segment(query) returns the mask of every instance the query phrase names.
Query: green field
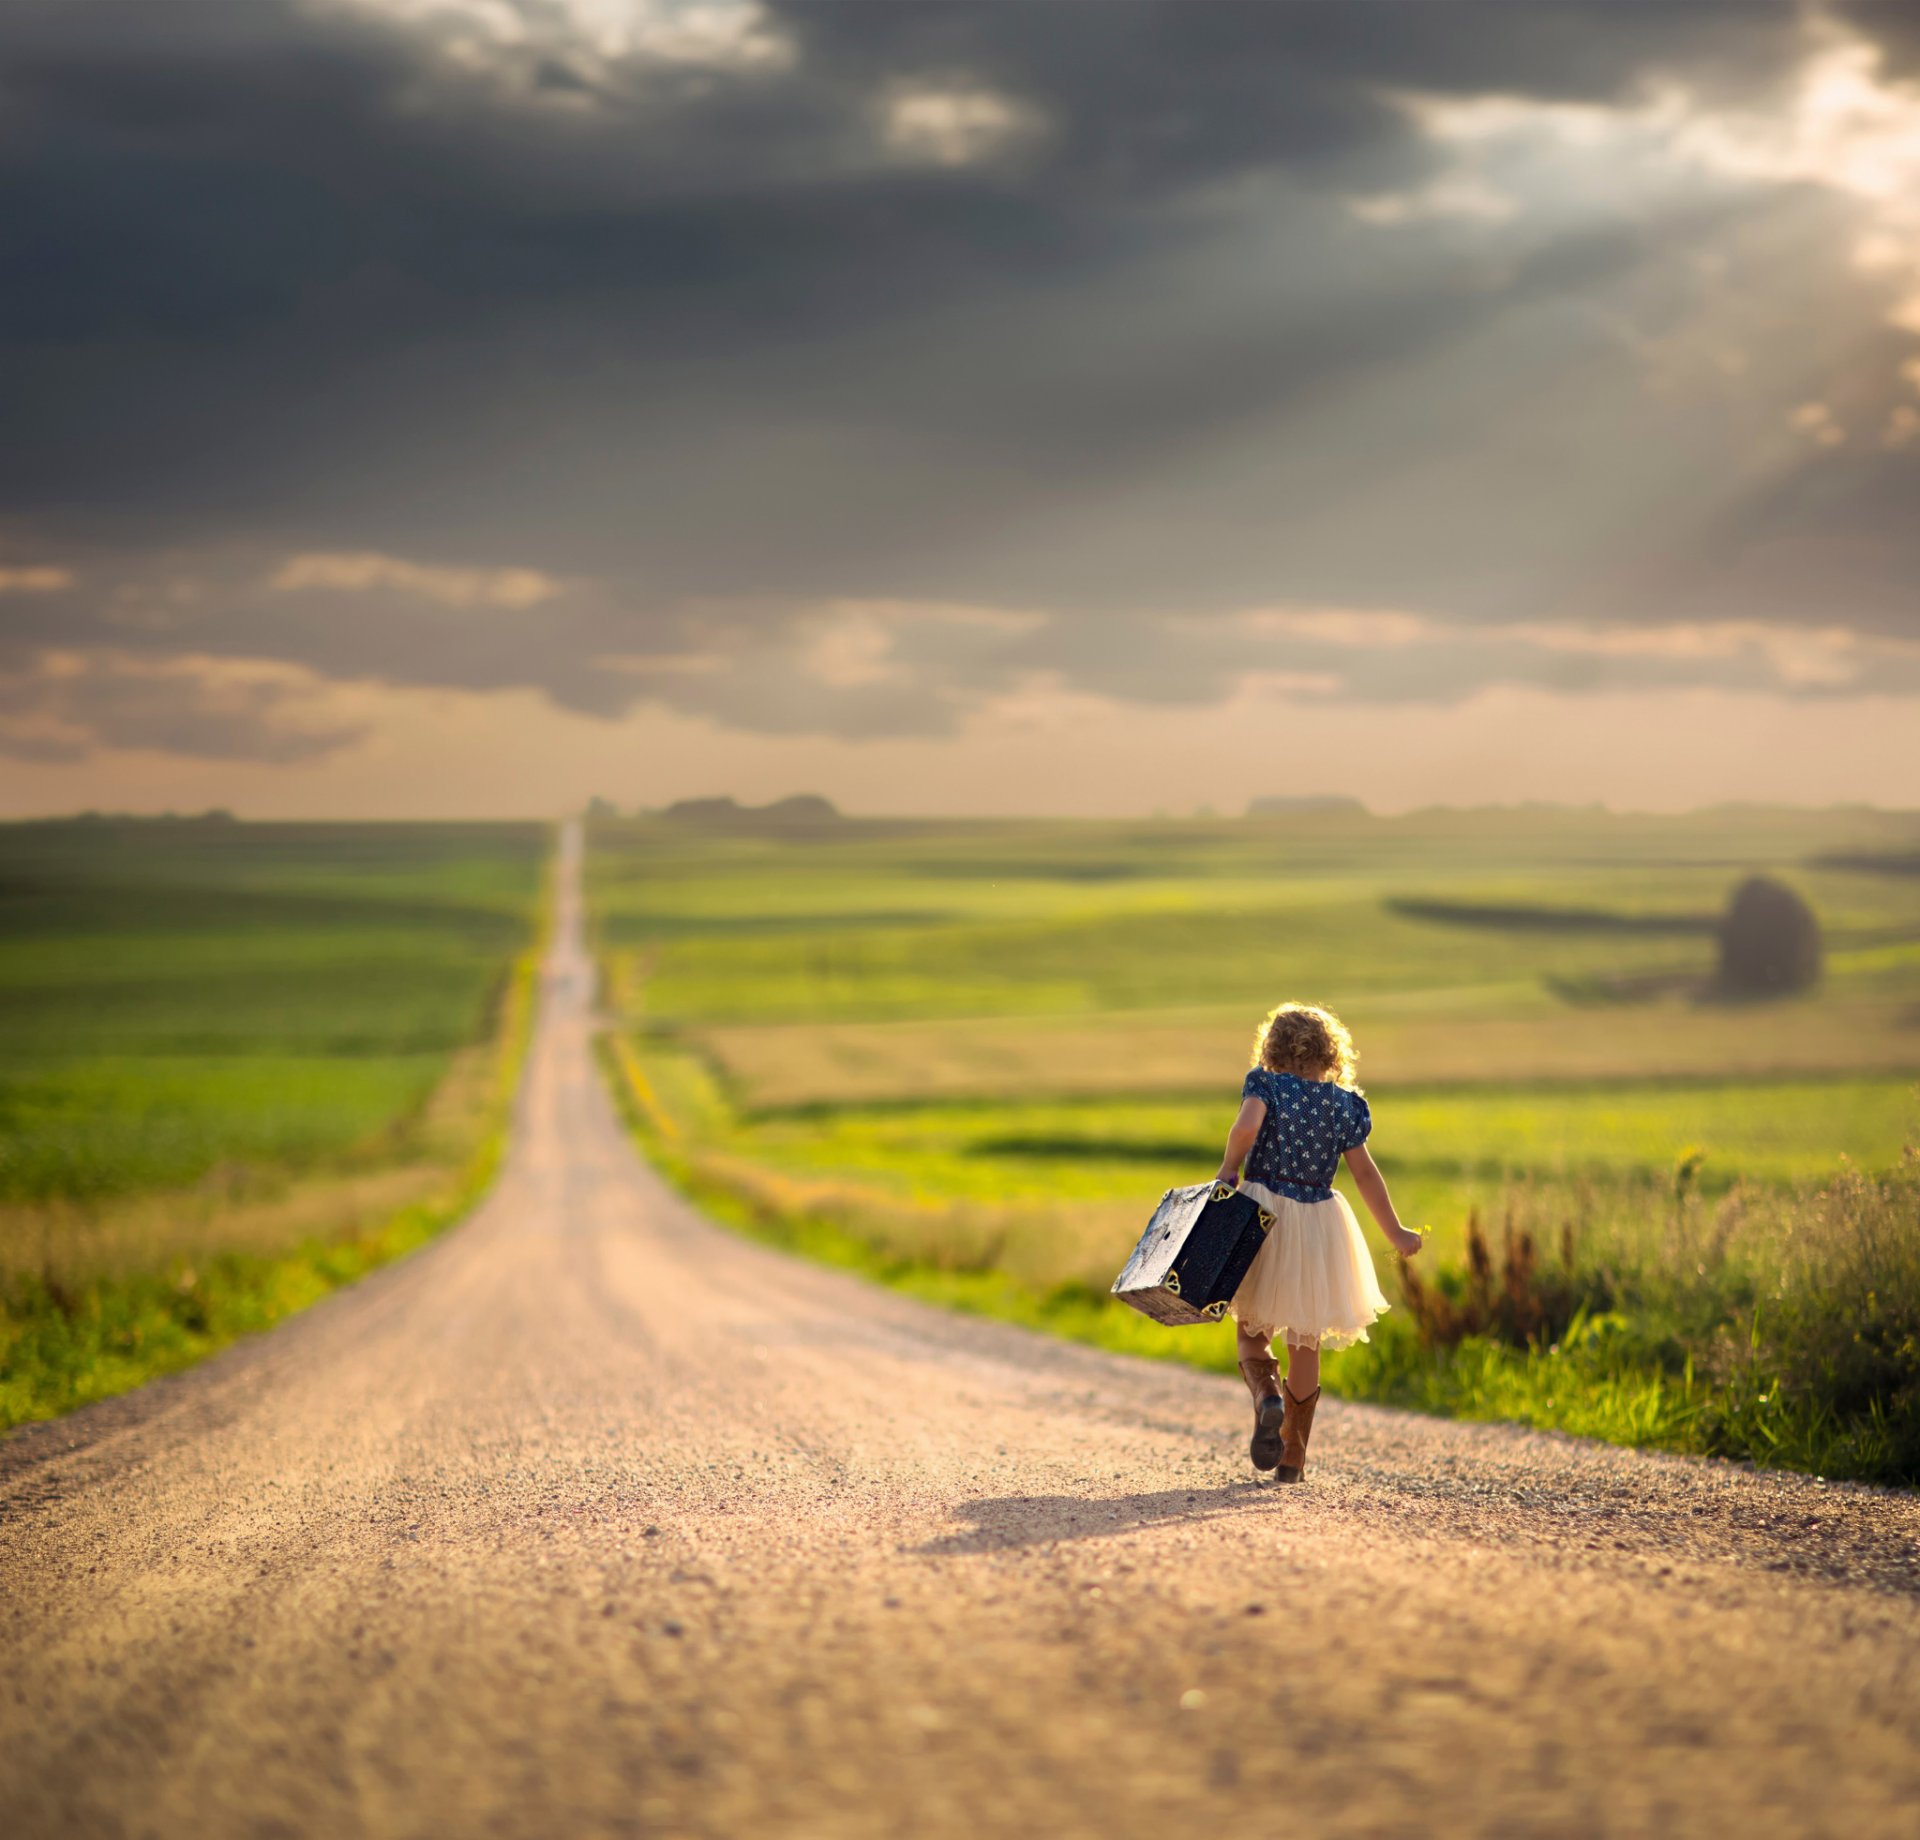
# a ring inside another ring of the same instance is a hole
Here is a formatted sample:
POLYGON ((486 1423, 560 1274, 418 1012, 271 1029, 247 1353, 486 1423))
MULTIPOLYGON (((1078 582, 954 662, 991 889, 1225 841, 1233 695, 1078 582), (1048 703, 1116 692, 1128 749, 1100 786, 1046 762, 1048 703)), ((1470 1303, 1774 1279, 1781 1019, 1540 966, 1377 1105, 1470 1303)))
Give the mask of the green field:
MULTIPOLYGON (((1210 1175, 1234 1109, 1255 1022, 1286 995, 1331 1002, 1354 1026, 1377 1126, 1372 1146, 1408 1218, 1434 1227, 1427 1267, 1465 1297, 1469 1218, 1529 1235, 1569 1269, 1542 1281, 1586 1308, 1578 1341, 1595 1375, 1583 1406, 1553 1373, 1554 1408, 1516 1401, 1508 1374, 1545 1350, 1415 1341, 1408 1311, 1329 1370, 1336 1386, 1458 1410, 1494 1409, 1648 1441, 1713 1447, 1708 1411, 1687 1389, 1726 1382, 1752 1317, 1848 1169, 1895 1186, 1920 1113, 1920 879, 1900 870, 1920 831, 1910 816, 1736 810, 1672 819, 1529 811, 1145 824, 846 824, 795 837, 706 831, 662 819, 598 823, 590 833, 590 905, 638 1128, 661 1162, 719 1212, 922 1288, 1124 1345, 1220 1364, 1220 1337, 1153 1332, 1097 1299, 1163 1188, 1210 1175), (1735 883, 1752 871, 1787 879, 1820 914, 1827 956, 1818 990, 1783 1001, 1731 1001, 1713 988, 1715 921, 1735 883), (1439 1374, 1480 1377, 1456 1398, 1439 1374)), ((1796 1461, 1817 1447, 1797 1434, 1751 1453, 1796 1461)))
POLYGON ((518 825, 262 825, 210 820, 81 820, 0 826, 0 1423, 54 1409, 144 1377, 225 1339, 221 1324, 246 1328, 425 1230, 469 1190, 502 1120, 503 1058, 525 1021, 528 953, 549 839, 541 827, 518 825))

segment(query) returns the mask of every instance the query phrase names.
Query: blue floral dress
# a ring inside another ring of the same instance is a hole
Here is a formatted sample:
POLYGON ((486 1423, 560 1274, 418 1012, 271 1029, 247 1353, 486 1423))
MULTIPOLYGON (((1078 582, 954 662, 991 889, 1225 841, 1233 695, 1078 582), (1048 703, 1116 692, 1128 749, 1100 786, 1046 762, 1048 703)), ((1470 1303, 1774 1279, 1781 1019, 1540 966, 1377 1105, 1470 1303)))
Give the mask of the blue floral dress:
POLYGON ((1332 1185, 1342 1155, 1366 1142, 1371 1130, 1370 1109, 1359 1092, 1256 1066, 1246 1077, 1241 1091, 1267 1108, 1239 1185, 1273 1218, 1265 1243, 1235 1295, 1231 1309, 1243 1327, 1299 1347, 1337 1349, 1368 1339, 1367 1330, 1389 1307, 1377 1281, 1369 1251, 1351 1207, 1332 1185))
POLYGON ((1262 1100, 1268 1108, 1245 1168, 1245 1177, 1283 1196, 1302 1201, 1324 1201, 1334 1196, 1332 1181, 1343 1153, 1364 1143, 1371 1131, 1370 1109, 1361 1094, 1329 1082, 1312 1081, 1257 1066, 1244 1079, 1242 1095, 1262 1100))

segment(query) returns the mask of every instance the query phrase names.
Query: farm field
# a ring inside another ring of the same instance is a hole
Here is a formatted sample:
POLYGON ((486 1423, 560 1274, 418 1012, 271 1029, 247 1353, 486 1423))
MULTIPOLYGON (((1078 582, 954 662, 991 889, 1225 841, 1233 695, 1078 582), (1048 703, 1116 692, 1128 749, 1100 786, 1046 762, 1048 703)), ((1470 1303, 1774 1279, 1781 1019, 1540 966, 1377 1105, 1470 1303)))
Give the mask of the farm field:
POLYGON ((261 825, 203 820, 81 820, 0 826, 0 1423, 62 1407, 178 1364, 263 1314, 270 1317, 429 1228, 468 1190, 502 1119, 510 1038, 524 1023, 534 918, 548 842, 541 826, 261 825))
MULTIPOLYGON (((1097 1339, 1140 1342, 1129 1314, 1099 1300, 1161 1191, 1212 1174, 1257 1021, 1286 996, 1332 1003, 1355 1027, 1377 1156, 1405 1217, 1432 1225, 1427 1278, 1465 1298, 1471 1256, 1509 1228, 1567 1267, 1555 1293, 1644 1332, 1647 1385, 1704 1371, 1731 1345, 1741 1312, 1775 1288, 1780 1250, 1836 1180, 1896 1181, 1920 1116, 1920 878, 1907 871, 1920 821, 1875 813, 1706 812, 1686 819, 1566 811, 1100 825, 826 825, 805 836, 720 833, 662 819, 596 823, 590 834, 589 893, 608 1001, 620 1024, 615 1073, 659 1159, 711 1206, 899 1277, 980 1290, 980 1308, 1062 1308, 1097 1339), (1826 969, 1814 993, 1776 1001, 1727 1001, 1713 990, 1717 922, 1731 891, 1750 872, 1787 880, 1819 913, 1826 969)), ((1334 1385, 1450 1403, 1406 1363, 1459 1361, 1406 1310, 1330 1369, 1334 1385)), ((1229 1342, 1204 1331, 1147 1338, 1148 1350, 1224 1365, 1229 1342)), ((1641 1441, 1684 1441, 1667 1416, 1641 1441)))

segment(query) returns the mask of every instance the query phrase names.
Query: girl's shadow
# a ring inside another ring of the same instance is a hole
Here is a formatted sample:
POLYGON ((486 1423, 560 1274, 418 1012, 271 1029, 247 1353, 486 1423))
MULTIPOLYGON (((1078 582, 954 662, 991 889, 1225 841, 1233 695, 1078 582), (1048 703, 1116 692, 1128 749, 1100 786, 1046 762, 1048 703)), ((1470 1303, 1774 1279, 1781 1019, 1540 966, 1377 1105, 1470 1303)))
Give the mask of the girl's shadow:
POLYGON ((996 1552, 1036 1545, 1105 1537, 1165 1523, 1210 1520, 1274 1500, 1272 1487, 1245 1480, 1205 1489, 1179 1489, 1102 1498, 1083 1496, 1031 1496, 988 1498, 957 1505, 956 1517, 973 1524, 968 1530, 950 1534, 909 1550, 920 1556, 952 1556, 996 1552))

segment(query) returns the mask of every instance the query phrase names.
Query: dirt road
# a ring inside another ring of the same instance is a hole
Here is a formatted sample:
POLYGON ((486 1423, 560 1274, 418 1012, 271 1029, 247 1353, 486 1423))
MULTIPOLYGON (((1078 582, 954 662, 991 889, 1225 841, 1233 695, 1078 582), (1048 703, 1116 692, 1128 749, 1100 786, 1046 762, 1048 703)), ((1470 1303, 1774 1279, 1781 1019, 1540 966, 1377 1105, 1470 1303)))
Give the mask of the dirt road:
POLYGON ((588 977, 570 896, 551 961, 515 1152, 492 1200, 437 1246, 196 1372, 0 1444, 0 1823, 5 1835, 1154 1835, 1224 1822, 1326 1834, 1894 1835, 1920 1832, 1920 1500, 1328 1404, 1307 1485, 1288 1492, 1251 1483, 1238 1386, 935 1313, 708 1228, 634 1159, 590 1066, 588 977))

